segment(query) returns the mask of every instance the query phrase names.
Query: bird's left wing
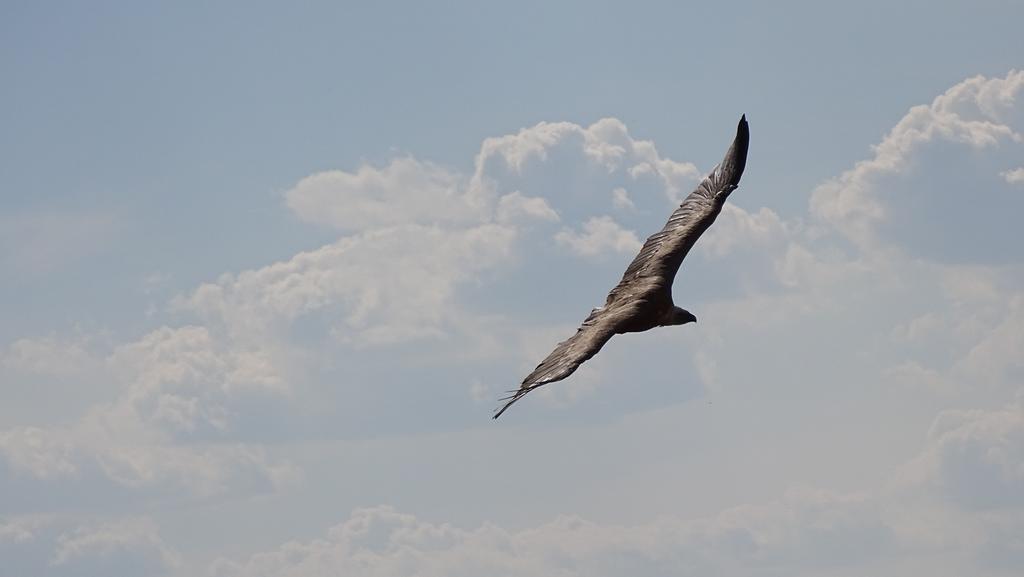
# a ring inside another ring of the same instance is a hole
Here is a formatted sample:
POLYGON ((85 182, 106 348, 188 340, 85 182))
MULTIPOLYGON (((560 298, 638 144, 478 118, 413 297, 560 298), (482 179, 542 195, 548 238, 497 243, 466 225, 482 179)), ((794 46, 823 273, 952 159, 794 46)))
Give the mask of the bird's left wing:
POLYGON ((615 333, 620 320, 630 313, 621 307, 594 309, 573 336, 559 343, 551 353, 522 381, 521 387, 510 396, 501 400, 507 401, 494 415, 495 420, 510 406, 532 390, 545 384, 561 380, 569 376, 584 362, 594 356, 615 333))

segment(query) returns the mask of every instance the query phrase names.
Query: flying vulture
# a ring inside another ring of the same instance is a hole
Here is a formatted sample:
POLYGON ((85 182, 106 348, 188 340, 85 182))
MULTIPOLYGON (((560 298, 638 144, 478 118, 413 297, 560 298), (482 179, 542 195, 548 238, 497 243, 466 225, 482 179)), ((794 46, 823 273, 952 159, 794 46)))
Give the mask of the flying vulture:
POLYGON ((701 235, 716 219, 730 193, 737 188, 745 166, 749 139, 748 126, 744 115, 739 121, 736 137, 721 163, 686 197, 661 230, 648 238, 637 255, 627 268, 621 280, 609 293, 604 306, 593 309, 574 335, 561 343, 523 380, 520 388, 501 400, 506 402, 494 415, 495 420, 514 403, 531 391, 546 384, 564 379, 573 373, 582 363, 594 356, 614 334, 645 331, 660 326, 680 325, 696 321, 696 317, 688 311, 674 305, 672 298, 672 283, 682 261, 701 235))

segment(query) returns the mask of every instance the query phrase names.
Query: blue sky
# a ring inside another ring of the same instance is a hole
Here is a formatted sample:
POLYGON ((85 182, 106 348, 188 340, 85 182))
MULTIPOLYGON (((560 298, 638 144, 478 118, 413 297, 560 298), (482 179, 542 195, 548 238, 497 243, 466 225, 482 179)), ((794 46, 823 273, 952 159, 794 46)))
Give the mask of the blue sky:
POLYGON ((1024 364, 1024 237, 1016 217, 1024 207, 1024 10, 1018 2, 974 3, 582 3, 327 3, 3 4, 0 13, 0 239, 0 392, 0 575, 580 575, 1012 575, 1024 560, 1024 364), (535 392, 492 423, 492 406, 602 299, 647 235, 661 227, 673 207, 721 157, 743 112, 752 130, 748 170, 725 211, 683 265, 674 289, 676 303, 696 313, 699 323, 616 338, 570 379, 535 392))

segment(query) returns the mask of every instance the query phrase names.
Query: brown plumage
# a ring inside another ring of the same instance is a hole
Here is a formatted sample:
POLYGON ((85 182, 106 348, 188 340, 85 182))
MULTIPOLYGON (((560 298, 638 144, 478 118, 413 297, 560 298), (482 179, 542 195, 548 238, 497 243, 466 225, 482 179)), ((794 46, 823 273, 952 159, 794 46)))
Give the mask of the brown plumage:
POLYGON ((627 268, 620 282, 609 293, 604 306, 593 310, 573 336, 559 344, 522 382, 521 387, 502 401, 507 401, 494 415, 495 420, 510 406, 535 388, 568 377, 584 362, 594 356, 613 335, 630 332, 642 332, 655 327, 684 324, 697 321, 691 313, 673 305, 671 289, 674 278, 682 261, 704 231, 714 222, 729 195, 738 185, 745 166, 749 139, 748 126, 744 115, 739 122, 735 139, 722 161, 677 208, 661 230, 648 238, 638 254, 627 268))

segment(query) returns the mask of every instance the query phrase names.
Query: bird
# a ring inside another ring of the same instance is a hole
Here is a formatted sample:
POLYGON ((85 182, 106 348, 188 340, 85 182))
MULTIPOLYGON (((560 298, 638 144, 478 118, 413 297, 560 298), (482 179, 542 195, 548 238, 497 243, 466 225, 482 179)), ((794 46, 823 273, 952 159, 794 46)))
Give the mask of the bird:
POLYGON ((744 113, 739 121, 735 137, 724 158, 677 207, 661 230, 647 238, 640 251, 626 269, 620 281, 609 293, 603 306, 593 309, 574 335, 558 344, 550 354, 521 382, 521 386, 499 401, 507 401, 495 411, 493 418, 497 419, 513 404, 534 389, 567 378, 583 363, 596 355, 614 334, 646 331, 657 327, 683 325, 697 321, 692 313, 675 305, 672 298, 672 284, 682 261, 699 238, 714 222, 729 195, 737 188, 745 167, 749 142, 749 127, 744 113))

